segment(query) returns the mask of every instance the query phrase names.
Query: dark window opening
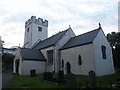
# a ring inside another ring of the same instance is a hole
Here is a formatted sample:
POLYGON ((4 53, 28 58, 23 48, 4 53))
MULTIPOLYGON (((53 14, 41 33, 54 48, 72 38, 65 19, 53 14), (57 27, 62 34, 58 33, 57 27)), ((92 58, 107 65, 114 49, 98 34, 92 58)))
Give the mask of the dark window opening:
POLYGON ((27 29, 27 32, 29 32, 29 26, 27 29))
POLYGON ((48 50, 50 51, 47 51, 48 63, 48 64, 52 64, 53 62, 53 50, 48 50))
POLYGON ((101 47, 102 53, 103 60, 104 59, 106 59, 106 47, 104 46, 101 47))
POLYGON ((42 27, 38 27, 38 31, 42 31, 42 27))
POLYGON ((64 62, 62 58, 62 67, 64 67, 64 62))
POLYGON ((78 61, 79 65, 82 65, 82 62, 81 55, 78 56, 78 61))

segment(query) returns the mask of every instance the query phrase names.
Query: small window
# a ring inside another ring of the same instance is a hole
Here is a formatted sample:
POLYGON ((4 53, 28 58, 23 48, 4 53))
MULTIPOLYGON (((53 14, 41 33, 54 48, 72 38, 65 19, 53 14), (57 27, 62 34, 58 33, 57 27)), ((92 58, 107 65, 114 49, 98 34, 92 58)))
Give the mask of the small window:
POLYGON ((79 65, 82 65, 82 62, 81 55, 78 56, 78 61, 79 65))
POLYGON ((42 31, 42 27, 38 27, 38 31, 42 31))
POLYGON ((62 58, 62 67, 64 67, 64 62, 62 58))
POLYGON ((29 32, 29 26, 27 29, 27 32, 29 32))
POLYGON ((102 53, 103 60, 104 59, 106 59, 106 47, 104 46, 101 47, 102 53))

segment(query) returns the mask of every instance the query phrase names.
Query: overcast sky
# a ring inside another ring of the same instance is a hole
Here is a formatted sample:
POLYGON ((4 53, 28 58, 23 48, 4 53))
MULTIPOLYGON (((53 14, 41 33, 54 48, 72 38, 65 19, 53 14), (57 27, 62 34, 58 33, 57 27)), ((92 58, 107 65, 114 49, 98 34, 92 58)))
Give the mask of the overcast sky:
POLYGON ((98 28, 98 23, 100 22, 102 26, 102 28, 105 33, 105 34, 109 33, 113 31, 118 31, 118 1, 120 0, 0 0, 0 35, 5 42, 4 45, 5 43, 4 47, 7 47, 18 46, 20 42, 20 46, 24 45, 23 44, 24 38, 24 27, 25 21, 29 19, 32 16, 36 16, 37 18, 39 17, 45 19, 49 21, 48 32, 48 36, 50 36, 60 31, 62 31, 66 29, 71 25, 71 27, 75 33, 77 35, 90 31, 94 29, 98 28))

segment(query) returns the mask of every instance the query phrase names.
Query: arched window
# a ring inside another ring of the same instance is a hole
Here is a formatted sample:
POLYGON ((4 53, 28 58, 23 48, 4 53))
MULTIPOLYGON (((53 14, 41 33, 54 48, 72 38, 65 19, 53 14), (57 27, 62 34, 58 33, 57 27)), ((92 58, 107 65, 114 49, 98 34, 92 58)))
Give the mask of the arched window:
POLYGON ((82 61, 81 56, 80 54, 78 57, 78 64, 81 65, 82 65, 82 61))
POLYGON ((62 58, 62 67, 64 67, 64 60, 62 58))
POLYGON ((71 66, 69 62, 67 62, 67 74, 71 73, 71 66))
POLYGON ((104 59, 106 59, 106 47, 102 45, 101 47, 102 53, 103 60, 104 59))

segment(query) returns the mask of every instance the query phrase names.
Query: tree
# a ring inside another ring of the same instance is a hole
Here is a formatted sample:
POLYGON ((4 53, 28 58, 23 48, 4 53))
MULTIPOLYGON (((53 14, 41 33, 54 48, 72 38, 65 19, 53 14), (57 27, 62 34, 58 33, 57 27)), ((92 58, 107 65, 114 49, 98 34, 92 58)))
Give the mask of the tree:
POLYGON ((5 53, 4 53, 2 57, 2 62, 3 62, 6 69, 12 68, 14 57, 14 55, 13 54, 5 53))
POLYGON ((120 32, 115 33, 117 32, 114 32, 107 34, 107 38, 112 48, 113 55, 113 59, 115 68, 120 68, 120 32))

